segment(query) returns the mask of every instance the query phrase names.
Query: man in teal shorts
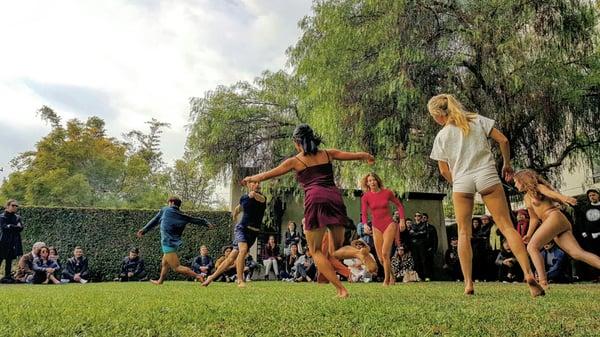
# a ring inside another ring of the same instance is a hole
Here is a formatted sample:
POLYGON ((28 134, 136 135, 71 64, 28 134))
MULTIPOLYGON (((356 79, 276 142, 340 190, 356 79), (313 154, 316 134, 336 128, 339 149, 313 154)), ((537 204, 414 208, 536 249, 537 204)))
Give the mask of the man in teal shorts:
POLYGON ((180 265, 179 257, 176 252, 182 243, 181 237, 187 223, 192 223, 213 228, 213 225, 208 223, 208 221, 202 218, 195 218, 182 213, 179 208, 182 202, 179 198, 171 197, 168 201, 168 205, 160 210, 156 216, 137 232, 137 236, 140 238, 151 229, 160 223, 161 239, 161 244, 163 255, 161 266, 161 272, 158 280, 149 280, 154 284, 159 285, 163 283, 170 268, 179 273, 199 279, 201 277, 188 267, 180 265))

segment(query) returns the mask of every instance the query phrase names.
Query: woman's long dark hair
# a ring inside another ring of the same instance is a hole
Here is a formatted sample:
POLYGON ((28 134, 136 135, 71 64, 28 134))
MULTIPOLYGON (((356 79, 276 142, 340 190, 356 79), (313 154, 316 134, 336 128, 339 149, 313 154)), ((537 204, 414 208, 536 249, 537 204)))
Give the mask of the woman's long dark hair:
POLYGON ((301 146, 305 155, 315 155, 318 151, 318 147, 322 142, 321 138, 315 134, 312 128, 307 124, 299 124, 295 129, 293 133, 293 140, 301 146))

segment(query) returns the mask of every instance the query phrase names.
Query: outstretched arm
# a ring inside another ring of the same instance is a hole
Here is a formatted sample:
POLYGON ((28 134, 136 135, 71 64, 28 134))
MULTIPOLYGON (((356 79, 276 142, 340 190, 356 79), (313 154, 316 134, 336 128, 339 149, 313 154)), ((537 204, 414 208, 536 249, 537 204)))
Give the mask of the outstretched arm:
POLYGON ((560 202, 566 204, 573 206, 577 205, 577 201, 575 198, 563 195, 551 189, 544 185, 538 183, 537 188, 541 194, 547 197, 560 202))
POLYGON ((294 164, 295 158, 289 158, 284 160, 280 165, 266 172, 260 173, 249 177, 245 177, 241 183, 245 185, 246 182, 253 181, 258 182, 271 179, 285 174, 292 170, 294 168, 294 164))
POLYGON ((163 214, 163 210, 161 209, 155 216, 155 217, 148 222, 144 227, 137 232, 138 237, 140 237, 160 223, 163 214))
POLYGON ((363 160, 367 161, 368 164, 374 164, 375 160, 374 156, 366 152, 347 152, 335 149, 328 149, 327 151, 331 157, 331 158, 342 161, 363 160))

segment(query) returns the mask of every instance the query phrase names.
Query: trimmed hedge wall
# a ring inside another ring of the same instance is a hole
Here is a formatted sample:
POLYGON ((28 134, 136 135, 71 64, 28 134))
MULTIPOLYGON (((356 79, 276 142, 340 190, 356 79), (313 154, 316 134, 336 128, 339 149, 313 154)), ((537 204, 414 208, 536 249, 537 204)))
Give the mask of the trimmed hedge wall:
MULTIPOLYGON (((100 209, 78 208, 25 207, 19 210, 25 226, 22 235, 24 253, 30 250, 33 243, 41 240, 48 245, 57 247, 62 263, 71 256, 75 246, 81 245, 88 260, 93 281, 107 281, 117 277, 122 259, 127 255, 130 248, 134 246, 140 249, 141 256, 145 262, 146 270, 151 277, 158 277, 161 257, 159 225, 139 240, 136 236, 136 231, 141 229, 159 210, 100 209)), ((204 217, 217 226, 212 229, 191 224, 187 225, 183 235, 183 245, 179 253, 181 264, 188 265, 198 253, 200 245, 207 245, 211 256, 216 259, 221 253, 222 246, 230 244, 232 235, 231 213, 227 212, 189 212, 191 216, 204 217)), ((172 272, 168 274, 170 278, 184 279, 172 272)))

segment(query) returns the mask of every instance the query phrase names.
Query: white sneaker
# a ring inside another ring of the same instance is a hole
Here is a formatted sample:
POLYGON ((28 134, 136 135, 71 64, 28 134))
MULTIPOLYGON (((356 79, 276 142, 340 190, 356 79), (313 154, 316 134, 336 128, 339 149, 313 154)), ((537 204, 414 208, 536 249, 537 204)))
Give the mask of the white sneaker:
POLYGON ((89 283, 88 282, 88 280, 82 279, 80 279, 80 283, 83 284, 89 283))

